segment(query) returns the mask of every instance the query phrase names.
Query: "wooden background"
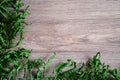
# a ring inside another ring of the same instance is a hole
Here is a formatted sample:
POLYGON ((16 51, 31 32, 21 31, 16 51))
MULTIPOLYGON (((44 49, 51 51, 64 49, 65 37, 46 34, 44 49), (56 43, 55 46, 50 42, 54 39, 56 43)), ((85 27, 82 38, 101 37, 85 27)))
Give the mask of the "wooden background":
POLYGON ((78 62, 84 62, 90 58, 94 55, 99 51, 101 52, 102 56, 101 60, 107 64, 111 65, 111 68, 115 67, 120 68, 120 0, 24 0, 25 3, 31 7, 29 9, 31 14, 27 19, 27 21, 31 22, 33 24, 25 29, 29 31, 28 32, 24 34, 25 38, 22 47, 26 47, 33 50, 33 52, 31 56, 31 59, 42 57, 46 59, 44 60, 48 59, 55 51, 57 55, 51 66, 52 67, 59 63, 60 62, 66 61, 67 58, 72 59, 78 62))

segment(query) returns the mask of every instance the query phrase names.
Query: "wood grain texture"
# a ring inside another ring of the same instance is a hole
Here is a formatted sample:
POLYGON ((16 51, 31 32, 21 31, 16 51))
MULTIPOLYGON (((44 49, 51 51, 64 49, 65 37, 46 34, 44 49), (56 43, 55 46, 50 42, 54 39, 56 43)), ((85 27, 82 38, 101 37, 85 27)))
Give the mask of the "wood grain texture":
POLYGON ((31 57, 32 59, 40 57, 44 57, 47 58, 54 52, 58 53, 54 63, 58 63, 64 61, 69 58, 73 59, 79 62, 83 62, 87 60, 94 55, 99 51, 102 53, 102 61, 107 63, 108 64, 112 65, 112 67, 120 67, 120 0, 24 0, 26 4, 30 6, 30 11, 31 15, 27 18, 28 21, 32 23, 33 24, 25 29, 29 31, 29 32, 24 34, 25 38, 22 47, 26 47, 33 50, 33 53, 31 57))

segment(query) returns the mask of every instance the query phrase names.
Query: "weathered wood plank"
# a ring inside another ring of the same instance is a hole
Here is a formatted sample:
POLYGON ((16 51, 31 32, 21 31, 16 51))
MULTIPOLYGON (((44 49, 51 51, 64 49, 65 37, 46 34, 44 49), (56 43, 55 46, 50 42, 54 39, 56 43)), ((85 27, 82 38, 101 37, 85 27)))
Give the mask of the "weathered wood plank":
POLYGON ((40 57, 45 57, 49 55, 51 54, 49 53, 57 52, 56 63, 68 59, 66 58, 71 58, 77 60, 75 61, 85 60, 85 61, 89 58, 93 56, 98 51, 102 52, 102 60, 105 62, 110 64, 110 65, 114 64, 113 67, 120 67, 120 0, 24 0, 27 5, 30 5, 30 9, 31 15, 26 19, 30 22, 32 22, 31 26, 26 28, 29 32, 24 35, 25 36, 25 40, 23 43, 22 47, 26 47, 32 49, 33 49, 32 59, 40 57))

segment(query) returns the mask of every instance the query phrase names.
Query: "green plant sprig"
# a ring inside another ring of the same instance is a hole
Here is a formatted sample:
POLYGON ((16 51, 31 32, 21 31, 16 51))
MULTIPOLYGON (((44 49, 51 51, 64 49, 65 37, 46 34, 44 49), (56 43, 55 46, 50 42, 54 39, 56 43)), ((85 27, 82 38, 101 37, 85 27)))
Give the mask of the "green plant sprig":
POLYGON ((28 7, 27 7, 24 9, 20 8, 24 6, 23 2, 20 0, 1 0, 0 3, 0 49, 9 49, 17 46, 22 42, 23 38, 23 34, 25 26, 27 23, 24 19, 25 19, 25 18, 29 13, 27 10, 28 7), (18 40, 16 44, 15 41, 15 40, 18 35, 19 35, 19 39, 18 40))

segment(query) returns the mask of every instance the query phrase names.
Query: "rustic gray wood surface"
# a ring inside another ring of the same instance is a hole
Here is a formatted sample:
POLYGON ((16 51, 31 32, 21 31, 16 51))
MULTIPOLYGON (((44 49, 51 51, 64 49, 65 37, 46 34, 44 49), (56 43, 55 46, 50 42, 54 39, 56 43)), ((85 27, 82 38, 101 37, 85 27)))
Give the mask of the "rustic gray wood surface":
POLYGON ((42 57, 46 59, 50 56, 56 51, 57 55, 54 61, 51 66, 55 66, 57 63, 62 62, 69 58, 69 59, 73 59, 78 62, 84 62, 90 58, 94 55, 99 51, 101 52, 102 56, 102 61, 105 62, 113 67, 120 67, 120 0, 24 0, 26 4, 30 6, 29 9, 31 14, 27 19, 27 21, 31 22, 33 24, 28 27, 25 29, 29 31, 24 35, 25 37, 22 47, 26 47, 33 50, 33 52, 31 56, 31 59, 36 59, 34 58, 42 57))

